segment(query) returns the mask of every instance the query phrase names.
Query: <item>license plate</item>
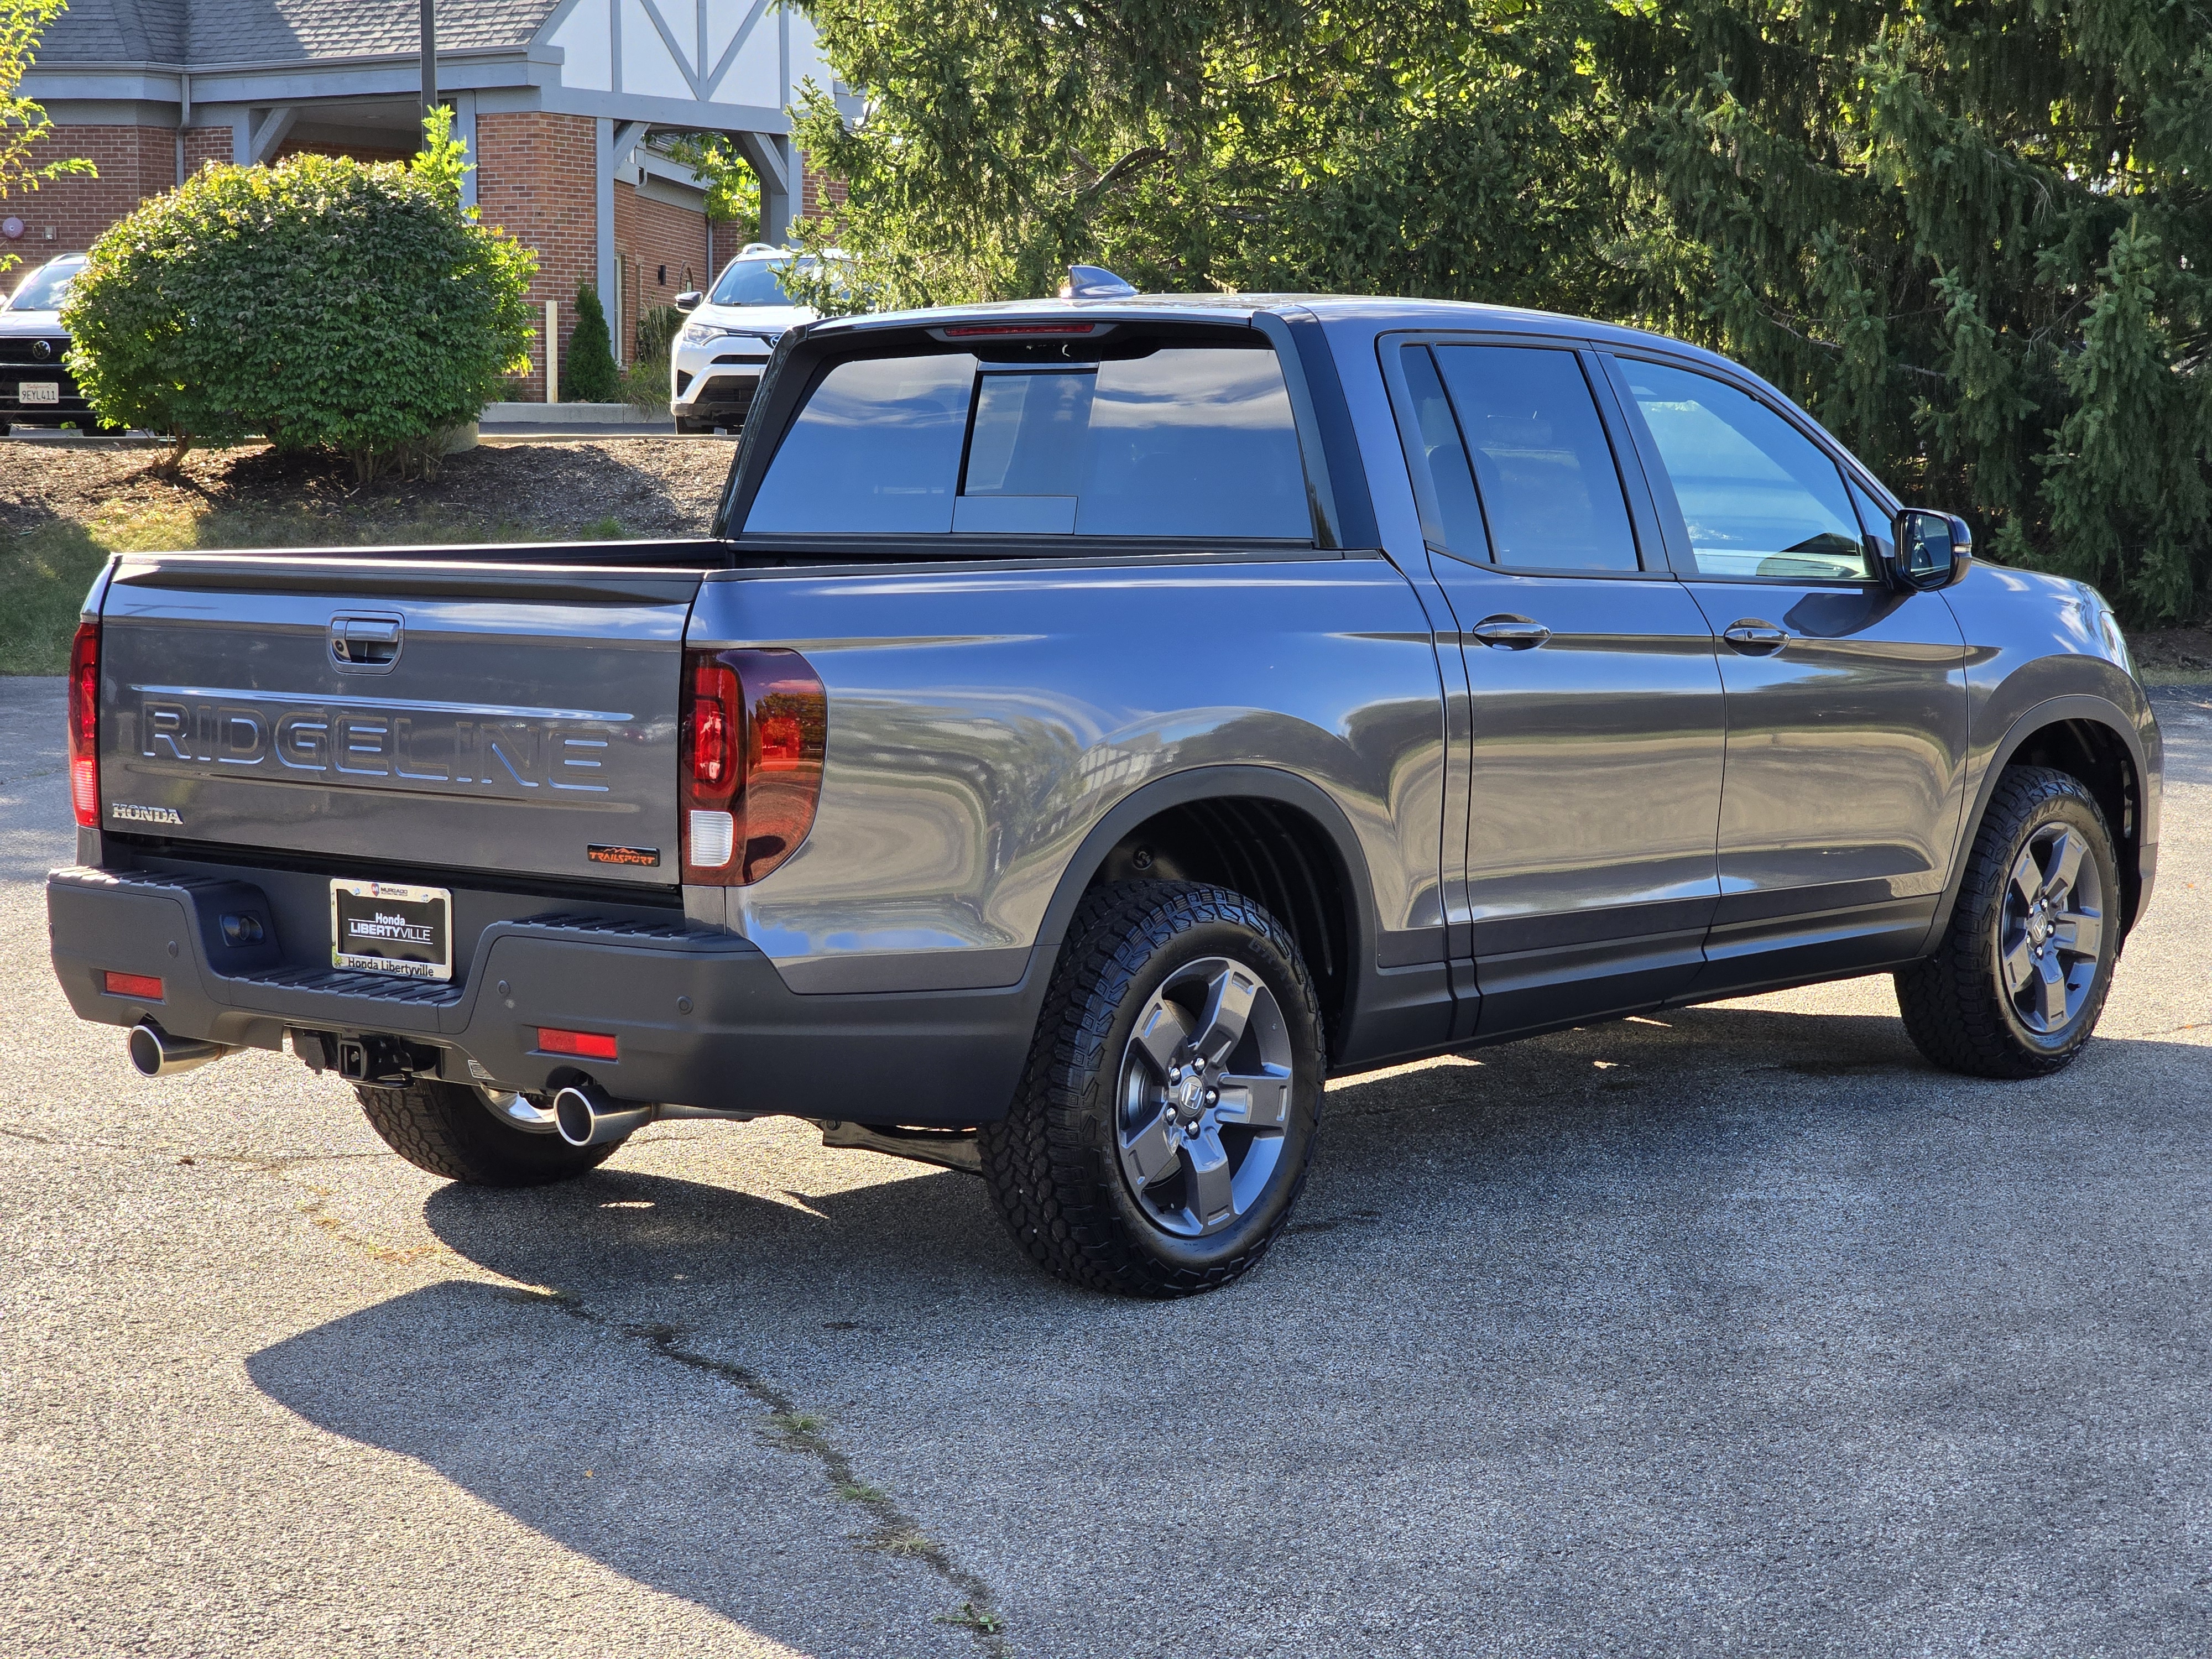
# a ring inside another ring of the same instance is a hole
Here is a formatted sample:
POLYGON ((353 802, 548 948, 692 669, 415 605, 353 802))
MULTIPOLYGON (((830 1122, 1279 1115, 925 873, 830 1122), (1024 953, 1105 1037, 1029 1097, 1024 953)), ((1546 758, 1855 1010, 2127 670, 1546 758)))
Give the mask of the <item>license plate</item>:
POLYGON ((437 981, 448 981, 453 974, 449 890, 397 884, 333 879, 331 884, 332 924, 332 967, 437 981))
POLYGON ((18 384, 18 400, 24 404, 56 404, 59 402, 59 383, 56 381, 27 381, 18 384))

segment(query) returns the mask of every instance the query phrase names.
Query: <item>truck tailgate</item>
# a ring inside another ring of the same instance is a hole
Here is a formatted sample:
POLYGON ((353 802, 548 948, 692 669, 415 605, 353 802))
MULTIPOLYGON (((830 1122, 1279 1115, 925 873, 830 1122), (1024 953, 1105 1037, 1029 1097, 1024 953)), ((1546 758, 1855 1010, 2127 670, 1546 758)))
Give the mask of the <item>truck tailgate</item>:
POLYGON ((544 567, 375 558, 162 554, 125 557, 115 569, 102 605, 100 765, 102 830, 219 846, 310 854, 335 860, 668 886, 679 881, 677 834, 678 701, 684 628, 700 579, 694 570, 544 567))

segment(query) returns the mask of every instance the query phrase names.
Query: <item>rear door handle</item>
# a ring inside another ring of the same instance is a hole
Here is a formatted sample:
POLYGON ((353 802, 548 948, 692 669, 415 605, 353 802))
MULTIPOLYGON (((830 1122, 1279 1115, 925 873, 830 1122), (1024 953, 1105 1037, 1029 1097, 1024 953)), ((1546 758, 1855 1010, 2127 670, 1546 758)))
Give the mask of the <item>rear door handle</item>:
POLYGON ((1790 636, 1786 629, 1759 620, 1738 621, 1723 631, 1723 637, 1733 648, 1744 654, 1762 655, 1778 652, 1789 642, 1790 636))
POLYGON ((1489 646, 1516 650, 1528 649, 1542 645, 1551 635, 1551 630, 1544 625, 1525 617, 1512 616, 1497 616, 1484 619, 1468 630, 1472 636, 1489 646))

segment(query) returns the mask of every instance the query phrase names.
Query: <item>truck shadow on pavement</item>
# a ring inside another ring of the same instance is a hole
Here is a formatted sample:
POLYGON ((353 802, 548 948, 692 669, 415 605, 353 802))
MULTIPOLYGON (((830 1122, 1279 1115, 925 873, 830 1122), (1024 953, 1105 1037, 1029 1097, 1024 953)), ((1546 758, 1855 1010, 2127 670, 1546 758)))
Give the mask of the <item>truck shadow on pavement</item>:
POLYGON ((1796 1565, 1771 1541, 1844 1516, 1871 1544, 1832 1576, 1826 1638, 1938 1628, 1920 1527, 1934 1508, 1972 1517, 1948 1571, 2033 1585, 2046 1636, 2069 1630, 2071 1595, 2146 1537, 2187 1538, 2187 1480, 2157 1476, 2160 1458, 2193 1464, 2210 1388, 2181 1358, 2206 1346, 2198 1299, 2147 1292, 2136 1258, 2191 1259, 2212 1241, 2202 1131, 2207 1050, 2154 1041, 2100 1042, 2062 1079, 2002 1085, 1948 1077, 1918 1060, 1894 1018, 1717 1006, 1573 1031, 1334 1089, 1313 1179, 1269 1261, 1231 1290, 1181 1304, 1130 1304, 1077 1292, 1037 1274, 998 1228, 978 1181, 939 1171, 816 1195, 765 1196, 613 1165, 569 1186, 518 1194, 439 1188, 424 1213, 455 1253, 538 1293, 458 1281, 423 1288, 263 1350, 248 1369, 268 1395, 325 1430, 415 1459, 571 1550, 812 1653, 876 1651, 866 1607, 915 1600, 914 1565, 845 1544, 855 1524, 817 1470, 776 1449, 766 1405, 642 1340, 641 1331, 729 1361, 823 1413, 866 1479, 923 1486, 901 1497, 960 1554, 963 1523, 988 1534, 976 1551, 1110 1606, 1122 1591, 1082 1565, 1216 1476, 1268 1511, 1284 1586, 1237 1573, 1233 1547, 1190 1587, 1197 1607, 1301 1597, 1316 1643, 1407 1559, 1401 1617, 1502 1636, 1508 1613, 1567 1649, 1599 1635, 1624 1604, 1545 1539, 1557 1513, 1603 1534, 1654 1643, 1680 1651, 1790 1589, 1796 1565), (1148 1463, 1145 1429, 1096 1402, 1153 1397, 1166 1365, 1180 1398, 1231 1399, 1255 1376, 1329 1376, 1332 1388, 1209 1431, 1220 1470, 1148 1463), (1521 1559, 1522 1577, 1476 1588, 1407 1529, 1442 1526, 1469 1560, 1521 1559), (2128 1413, 2128 1451, 2118 1462, 2072 1429, 2103 1407, 2128 1413), (1038 1470, 1054 1457, 1091 1459, 1064 1516, 1038 1470), (827 1577, 819 1604, 791 1588, 799 1562, 827 1577))

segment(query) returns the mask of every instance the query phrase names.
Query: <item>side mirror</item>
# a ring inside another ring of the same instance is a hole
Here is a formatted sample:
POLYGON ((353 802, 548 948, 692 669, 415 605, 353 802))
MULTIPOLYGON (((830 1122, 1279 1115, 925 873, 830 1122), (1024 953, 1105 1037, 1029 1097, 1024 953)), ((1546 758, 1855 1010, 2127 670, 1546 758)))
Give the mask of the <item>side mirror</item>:
POLYGON ((688 313, 696 308, 703 301, 703 294, 698 290, 687 290, 675 295, 671 302, 678 312, 688 313))
POLYGON ((1932 591, 1950 586, 1964 576, 1971 561, 1972 541, 1970 527, 1960 517, 1926 510, 1905 509, 1898 514, 1893 524, 1893 572, 1901 585, 1917 591, 1932 591))

